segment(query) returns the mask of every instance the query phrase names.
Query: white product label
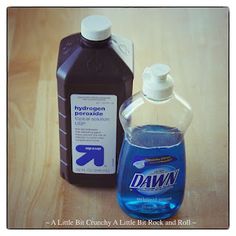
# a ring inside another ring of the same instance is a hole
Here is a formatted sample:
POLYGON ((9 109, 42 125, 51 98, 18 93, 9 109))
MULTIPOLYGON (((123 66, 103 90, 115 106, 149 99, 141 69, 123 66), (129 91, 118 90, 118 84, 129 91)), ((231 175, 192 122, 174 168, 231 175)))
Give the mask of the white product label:
POLYGON ((114 174, 116 167, 116 133, 117 111, 117 96, 113 95, 98 95, 72 94, 70 98, 71 102, 71 114, 72 160, 72 171, 75 173, 98 174, 114 174))

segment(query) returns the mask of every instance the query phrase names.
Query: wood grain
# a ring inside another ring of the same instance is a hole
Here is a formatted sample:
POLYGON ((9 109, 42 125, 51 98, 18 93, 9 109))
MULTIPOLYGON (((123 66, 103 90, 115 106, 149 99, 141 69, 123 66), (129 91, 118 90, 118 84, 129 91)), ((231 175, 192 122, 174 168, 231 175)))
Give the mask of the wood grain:
POLYGON ((101 8, 52 8, 48 9, 42 8, 21 9, 9 8, 8 13, 8 192, 8 228, 50 228, 57 227, 72 228, 93 227, 106 228, 106 225, 86 225, 87 219, 112 221, 116 220, 127 221, 125 225, 112 225, 109 227, 148 227, 161 228, 165 227, 182 228, 223 228, 228 227, 228 8, 148 8, 144 9, 132 8, 121 9, 101 8), (80 20, 88 14, 103 14, 110 18, 113 23, 112 31, 133 40, 135 47, 135 70, 134 93, 141 89, 141 75, 144 68, 148 65, 158 62, 166 63, 171 65, 176 91, 184 97, 192 106, 194 113, 194 120, 186 135, 187 161, 187 178, 185 198, 182 206, 178 214, 169 220, 191 220, 191 225, 172 225, 168 226, 148 225, 128 225, 130 218, 121 211, 116 201, 115 189, 79 188, 69 184, 59 176, 59 149, 58 126, 56 80, 55 76, 58 48, 60 40, 65 36, 80 31, 80 20), (67 221, 79 219, 82 225, 53 225, 53 220, 67 221))

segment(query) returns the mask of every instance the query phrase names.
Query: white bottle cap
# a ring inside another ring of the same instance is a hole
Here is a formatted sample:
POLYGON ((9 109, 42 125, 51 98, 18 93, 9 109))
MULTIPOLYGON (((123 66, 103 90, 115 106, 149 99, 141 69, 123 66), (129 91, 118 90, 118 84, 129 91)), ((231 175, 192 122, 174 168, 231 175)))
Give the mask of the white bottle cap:
POLYGON ((170 67, 168 65, 162 64, 155 64, 150 67, 148 67, 144 70, 143 77, 143 91, 144 95, 153 100, 163 100, 167 99, 172 95, 173 91, 173 81, 170 75, 168 75, 170 71, 170 67))
POLYGON ((112 23, 111 22, 107 17, 98 15, 92 15, 83 19, 81 23, 81 33, 83 37, 89 40, 96 41, 101 41, 106 39, 110 37, 111 35, 111 27, 112 23))

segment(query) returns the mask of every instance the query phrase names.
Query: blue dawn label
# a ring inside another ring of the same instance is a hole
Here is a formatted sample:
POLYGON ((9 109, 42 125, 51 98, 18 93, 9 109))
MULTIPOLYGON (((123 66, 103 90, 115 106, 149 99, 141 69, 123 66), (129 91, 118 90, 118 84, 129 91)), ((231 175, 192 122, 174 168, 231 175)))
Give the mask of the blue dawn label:
POLYGON ((179 172, 179 169, 176 169, 172 166, 167 165, 163 165, 158 168, 151 168, 146 169, 145 168, 143 172, 135 172, 133 176, 129 186, 131 190, 132 189, 144 195, 152 195, 161 194, 168 191, 169 190, 174 186, 177 180, 179 172))

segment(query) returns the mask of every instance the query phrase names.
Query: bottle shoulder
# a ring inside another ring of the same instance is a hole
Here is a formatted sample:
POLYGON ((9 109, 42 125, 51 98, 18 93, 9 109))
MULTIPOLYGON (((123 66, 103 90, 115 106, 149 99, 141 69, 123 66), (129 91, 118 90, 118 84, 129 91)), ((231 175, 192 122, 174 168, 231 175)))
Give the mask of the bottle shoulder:
POLYGON ((64 38, 61 42, 59 50, 58 62, 57 73, 57 77, 64 80, 69 76, 88 80, 96 75, 96 78, 102 78, 104 79, 109 77, 118 78, 115 80, 124 80, 128 78, 133 77, 133 74, 126 62, 124 61, 114 48, 113 45, 112 38, 107 46, 91 47, 86 46, 82 43, 81 34, 75 34, 64 38))
POLYGON ((151 100, 144 96, 142 92, 139 92, 124 102, 121 107, 119 113, 121 122, 123 126, 131 126, 154 125, 160 125, 177 128, 184 132, 189 125, 192 119, 192 111, 190 105, 181 97, 174 93, 172 95, 170 98, 162 101, 155 101, 151 100))
POLYGON ((125 101, 120 109, 120 111, 125 113, 126 115, 127 111, 130 116, 134 111, 138 109, 148 108, 150 109, 150 113, 153 109, 158 109, 164 107, 168 108, 169 106, 171 109, 171 106, 176 106, 179 108, 183 107, 183 108, 191 110, 191 108, 187 101, 186 101, 180 96, 175 93, 172 94, 168 99, 162 100, 152 100, 146 97, 142 92, 138 92, 131 97, 125 101))
POLYGON ((75 33, 77 34, 72 34, 65 37, 60 41, 58 57, 58 63, 57 67, 58 67, 64 63, 64 62, 73 52, 79 45, 80 44, 81 34, 79 33, 75 33))

